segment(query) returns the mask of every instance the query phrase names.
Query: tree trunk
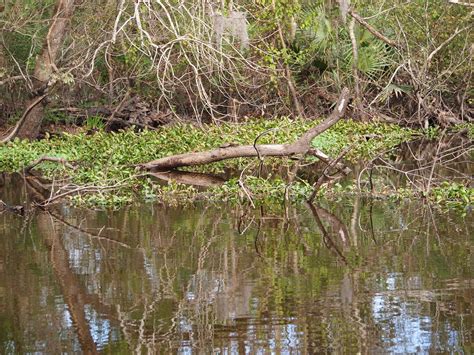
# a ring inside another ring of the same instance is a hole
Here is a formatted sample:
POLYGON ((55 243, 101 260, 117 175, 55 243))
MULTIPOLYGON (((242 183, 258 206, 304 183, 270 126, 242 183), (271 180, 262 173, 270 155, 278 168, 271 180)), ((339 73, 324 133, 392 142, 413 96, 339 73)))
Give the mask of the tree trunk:
POLYGON ((349 90, 344 88, 333 112, 328 118, 316 126, 310 129, 306 132, 295 142, 291 144, 271 144, 259 145, 231 146, 224 148, 219 148, 209 151, 188 153, 170 156, 142 164, 138 167, 148 170, 167 170, 180 167, 207 164, 233 158, 246 157, 259 157, 269 156, 276 157, 291 156, 297 154, 306 154, 310 150, 312 140, 317 136, 336 123, 344 114, 349 98, 349 90))
POLYGON ((16 136, 20 138, 34 139, 38 136, 43 118, 44 114, 45 100, 37 100, 47 93, 49 82, 54 71, 57 70, 55 63, 63 43, 74 9, 74 0, 58 0, 57 3, 54 17, 51 24, 41 52, 37 57, 34 71, 33 92, 34 95, 27 105, 27 112, 19 123, 16 130, 16 136))

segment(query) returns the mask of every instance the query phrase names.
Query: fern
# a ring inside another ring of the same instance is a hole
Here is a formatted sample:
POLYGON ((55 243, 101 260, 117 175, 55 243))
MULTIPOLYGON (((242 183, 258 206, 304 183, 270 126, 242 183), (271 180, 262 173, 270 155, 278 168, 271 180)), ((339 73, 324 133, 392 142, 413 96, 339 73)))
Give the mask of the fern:
POLYGON ((314 50, 323 51, 327 50, 331 45, 334 39, 333 27, 329 18, 323 6, 316 6, 312 5, 305 8, 303 12, 303 16, 301 20, 301 31, 305 41, 307 41, 314 50))
POLYGON ((373 40, 367 45, 359 48, 359 57, 357 65, 358 70, 363 73, 373 80, 375 80, 382 75, 385 70, 391 63, 389 53, 386 48, 384 43, 378 40, 373 40))
POLYGON ((387 102, 389 98, 393 95, 398 98, 404 94, 408 94, 412 92, 413 89, 414 88, 408 85, 399 85, 392 83, 390 83, 383 89, 379 97, 379 100, 383 102, 387 102))

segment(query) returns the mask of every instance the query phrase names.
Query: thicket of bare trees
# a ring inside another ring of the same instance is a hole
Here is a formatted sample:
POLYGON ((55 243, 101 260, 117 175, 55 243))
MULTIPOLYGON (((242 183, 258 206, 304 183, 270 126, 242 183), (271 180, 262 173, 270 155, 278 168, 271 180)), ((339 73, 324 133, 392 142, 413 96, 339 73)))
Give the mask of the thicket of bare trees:
POLYGON ((96 2, 65 0, 50 0, 39 2, 4 0, 0 15, 0 90, 1 122, 16 123, 15 129, 3 135, 3 142, 15 137, 35 138, 45 118, 58 120, 73 117, 99 116, 106 121, 156 126, 173 119, 190 119, 199 123, 203 121, 236 120, 244 116, 288 115, 315 116, 328 112, 344 85, 352 88, 352 116, 363 120, 376 119, 422 125, 448 125, 472 120, 472 6, 468 3, 449 2, 442 0, 431 1, 359 2, 355 6, 346 1, 318 1, 248 0, 234 1, 104 0, 96 2))

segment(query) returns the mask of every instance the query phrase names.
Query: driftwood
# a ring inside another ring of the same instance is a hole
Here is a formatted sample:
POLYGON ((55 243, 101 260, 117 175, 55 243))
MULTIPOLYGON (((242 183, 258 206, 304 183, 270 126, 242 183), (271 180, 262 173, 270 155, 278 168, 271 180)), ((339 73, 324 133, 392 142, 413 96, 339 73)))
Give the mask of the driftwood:
POLYGON ((234 158, 251 157, 283 157, 292 156, 298 154, 307 154, 311 148, 311 143, 314 138, 338 122, 344 114, 349 98, 349 90, 345 87, 342 91, 334 110, 328 118, 316 126, 307 131, 295 142, 291 144, 275 144, 232 146, 218 148, 208 151, 187 153, 166 157, 139 165, 141 169, 158 171, 169 170, 180 167, 202 165, 234 158))

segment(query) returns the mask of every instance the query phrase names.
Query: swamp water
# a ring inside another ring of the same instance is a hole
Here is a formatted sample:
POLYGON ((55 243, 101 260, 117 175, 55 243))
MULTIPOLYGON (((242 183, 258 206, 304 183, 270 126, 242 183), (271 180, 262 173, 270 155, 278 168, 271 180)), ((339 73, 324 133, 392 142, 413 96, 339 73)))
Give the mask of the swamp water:
MULTIPOLYGON (((440 213, 419 201, 391 202, 356 197, 318 206, 301 205, 286 210, 282 207, 250 209, 236 206, 198 204, 182 209, 150 204, 139 204, 116 211, 94 211, 59 205, 50 213, 38 211, 22 217, 6 211, 0 214, 0 353, 96 353, 304 353, 333 352, 356 353, 473 352, 474 348, 474 242, 472 211, 463 218, 459 214, 440 213)), ((0 199, 12 204, 25 203, 22 184, 7 184, 0 188, 0 199)))

